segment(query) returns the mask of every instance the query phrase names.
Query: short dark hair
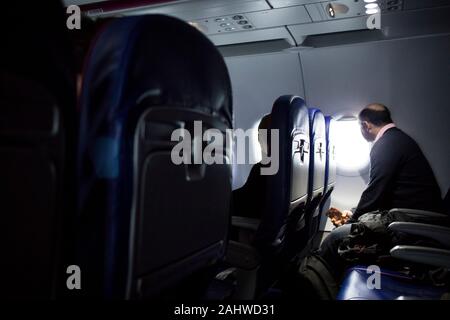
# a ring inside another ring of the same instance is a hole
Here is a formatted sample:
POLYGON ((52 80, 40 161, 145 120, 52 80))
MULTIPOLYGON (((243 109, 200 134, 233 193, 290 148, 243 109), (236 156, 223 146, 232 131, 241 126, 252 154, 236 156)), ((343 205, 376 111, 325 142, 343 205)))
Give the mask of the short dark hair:
POLYGON ((271 114, 265 114, 261 119, 259 124, 258 126, 258 130, 264 129, 269 130, 271 126, 271 114))
POLYGON ((362 121, 367 121, 371 123, 376 126, 379 126, 391 123, 393 122, 391 116, 389 109, 385 106, 381 104, 375 104, 365 107, 359 114, 359 119, 362 121), (377 106, 374 109, 373 106, 377 106))

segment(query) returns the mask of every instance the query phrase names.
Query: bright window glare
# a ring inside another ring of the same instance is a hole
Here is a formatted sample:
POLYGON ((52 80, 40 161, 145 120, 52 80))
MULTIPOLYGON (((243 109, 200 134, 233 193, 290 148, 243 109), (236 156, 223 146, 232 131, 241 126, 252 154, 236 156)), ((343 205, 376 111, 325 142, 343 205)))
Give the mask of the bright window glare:
POLYGON ((359 174, 359 172, 367 167, 370 161, 369 155, 370 151, 370 144, 362 137, 357 119, 349 121, 337 121, 335 126, 336 156, 338 172, 344 175, 349 174, 359 174))
POLYGON ((261 119, 260 119, 252 126, 251 130, 252 130, 251 140, 249 144, 250 148, 249 153, 250 161, 256 162, 260 162, 262 160, 261 147, 258 138, 258 128, 261 121, 261 119))

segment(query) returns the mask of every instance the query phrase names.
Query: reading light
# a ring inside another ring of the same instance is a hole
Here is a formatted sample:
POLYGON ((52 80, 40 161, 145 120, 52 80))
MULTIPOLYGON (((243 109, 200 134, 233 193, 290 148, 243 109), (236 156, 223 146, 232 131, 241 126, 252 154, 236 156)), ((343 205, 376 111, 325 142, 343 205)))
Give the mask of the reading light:
POLYGON ((330 16, 330 17, 334 18, 335 16, 335 12, 333 7, 330 3, 327 7, 328 13, 330 16))
POLYGON ((376 0, 364 0, 365 3, 372 3, 378 1, 376 0))
POLYGON ((250 162, 255 162, 253 163, 260 162, 262 159, 262 152, 260 142, 259 144, 258 129, 259 125, 262 119, 262 116, 260 119, 255 122, 251 128, 251 134, 249 140, 249 158, 250 162))
POLYGON ((378 4, 376 3, 368 3, 370 4, 366 4, 365 7, 367 9, 373 9, 378 8, 378 4))
POLYGON ((368 9, 364 12, 369 15, 370 14, 375 14, 379 12, 379 9, 377 8, 373 8, 375 9, 368 9))

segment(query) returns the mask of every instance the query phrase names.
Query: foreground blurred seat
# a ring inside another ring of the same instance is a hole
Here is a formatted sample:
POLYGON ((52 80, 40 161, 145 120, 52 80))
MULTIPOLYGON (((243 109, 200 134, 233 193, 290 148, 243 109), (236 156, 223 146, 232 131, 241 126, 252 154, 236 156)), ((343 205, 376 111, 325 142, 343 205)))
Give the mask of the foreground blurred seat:
POLYGON ((17 5, 7 3, 3 9, 10 13, 1 19, 2 49, 0 64, 0 209, 2 213, 2 231, 0 235, 0 250, 2 254, 0 269, 2 276, 0 296, 10 298, 48 299, 56 296, 60 283, 61 275, 65 275, 64 264, 67 240, 71 239, 70 228, 73 218, 74 198, 75 118, 75 79, 63 8, 56 2, 30 3, 25 10, 17 5), (20 11, 20 19, 11 13, 20 11))
MULTIPOLYGON (((179 297, 182 291, 179 287, 190 279, 207 274, 206 269, 222 258, 224 253, 229 222, 229 207, 231 191, 231 170, 228 150, 220 144, 215 153, 224 158, 224 164, 205 164, 202 159, 203 151, 202 133, 194 133, 194 121, 200 121, 204 131, 214 127, 225 142, 225 130, 232 127, 232 105, 230 80, 223 58, 211 42, 199 31, 178 19, 157 15, 117 19, 105 27, 97 39, 88 58, 81 100, 79 159, 80 194, 78 206, 80 217, 79 257, 88 295, 110 298, 128 298, 173 297, 176 288, 179 297), (181 136, 172 142, 172 135, 176 129, 187 129, 182 135, 186 140, 192 154, 182 153, 183 158, 191 160, 200 158, 201 164, 175 164, 170 155, 181 136)), ((199 279, 185 292, 188 298, 195 298, 195 291, 203 285, 199 279)))

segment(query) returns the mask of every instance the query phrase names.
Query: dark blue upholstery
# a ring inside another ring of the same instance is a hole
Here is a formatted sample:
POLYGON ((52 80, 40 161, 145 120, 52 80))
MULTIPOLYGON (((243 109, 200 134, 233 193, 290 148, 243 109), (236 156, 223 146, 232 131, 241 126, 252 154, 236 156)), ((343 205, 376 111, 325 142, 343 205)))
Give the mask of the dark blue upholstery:
POLYGON ((308 191, 308 210, 307 217, 309 233, 309 238, 312 239, 317 231, 320 217, 319 212, 319 205, 324 193, 325 185, 326 149, 326 134, 325 117, 319 109, 311 108, 309 110, 311 151, 310 154, 310 161, 308 191))
POLYGON ((262 258, 260 267, 258 271, 258 280, 256 291, 257 296, 265 293, 279 277, 287 261, 298 252, 303 249, 307 241, 307 232, 304 215, 304 209, 307 199, 307 186, 309 170, 309 124, 307 108, 303 99, 296 96, 286 95, 278 98, 274 103, 271 114, 271 129, 279 131, 279 168, 275 175, 267 175, 265 203, 264 210, 261 217, 261 221, 257 231, 254 244, 262 258))
POLYGON ((326 159, 325 184, 326 191, 334 187, 336 180, 336 156, 334 132, 335 120, 330 116, 325 116, 326 130, 326 146, 327 150, 326 159))
POLYGON ((394 300, 403 297, 427 299, 439 299, 446 290, 443 288, 420 283, 410 277, 398 272, 381 269, 380 289, 369 289, 367 283, 369 277, 374 274, 367 271, 367 267, 363 266, 357 266, 348 270, 342 283, 340 291, 336 300, 394 300))
POLYGON ((176 143, 170 138, 175 129, 186 129, 194 136, 194 121, 202 121, 203 129, 216 128, 225 136, 225 130, 232 127, 231 84, 223 58, 211 42, 199 31, 178 19, 157 15, 149 15, 118 19, 107 25, 101 32, 88 57, 81 98, 80 133, 78 167, 80 190, 78 202, 80 231, 79 256, 85 282, 85 292, 94 296, 138 298, 152 297, 175 287, 184 279, 213 264, 223 256, 229 220, 229 207, 231 192, 231 172, 227 149, 222 149, 226 164, 174 164, 171 160, 171 152, 176 143))
MULTIPOLYGON (((261 219, 261 223, 257 235, 257 244, 265 250, 279 249, 284 243, 287 222, 290 215, 294 211, 301 205, 306 203, 308 190, 307 187, 309 158, 308 160, 309 144, 309 138, 308 134, 309 130, 308 113, 304 100, 296 96, 286 95, 278 98, 274 103, 271 114, 271 129, 275 129, 279 130, 279 169, 276 174, 267 176, 268 181, 267 186, 266 208, 261 219)), ((295 219, 304 218, 296 212, 295 219)))

